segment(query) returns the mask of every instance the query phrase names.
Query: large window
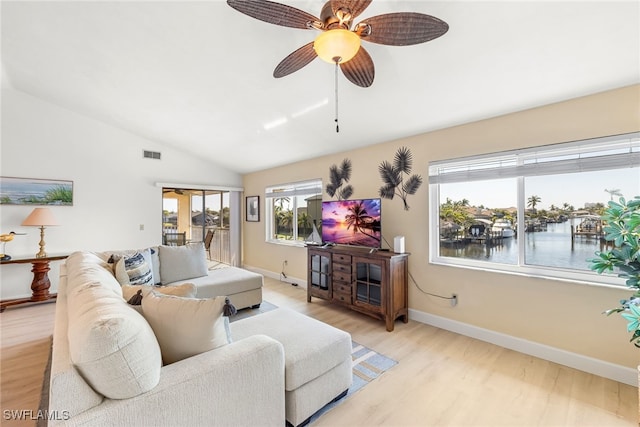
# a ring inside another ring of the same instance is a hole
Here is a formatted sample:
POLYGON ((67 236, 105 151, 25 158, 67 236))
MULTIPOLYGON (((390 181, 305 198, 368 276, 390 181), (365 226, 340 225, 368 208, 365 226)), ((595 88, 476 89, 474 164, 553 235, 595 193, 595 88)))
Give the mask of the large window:
POLYGON ((608 202, 623 196, 628 199, 640 194, 640 133, 629 134, 473 157, 434 162, 429 165, 430 205, 430 261, 434 263, 503 271, 538 276, 613 284, 624 283, 614 276, 600 276, 590 271, 588 260, 594 258, 595 252, 606 248, 601 215, 608 202))
POLYGON ((322 181, 316 180, 267 187, 265 195, 266 205, 266 238, 269 242, 289 244, 298 244, 302 245, 304 241, 309 241, 321 225, 322 181))

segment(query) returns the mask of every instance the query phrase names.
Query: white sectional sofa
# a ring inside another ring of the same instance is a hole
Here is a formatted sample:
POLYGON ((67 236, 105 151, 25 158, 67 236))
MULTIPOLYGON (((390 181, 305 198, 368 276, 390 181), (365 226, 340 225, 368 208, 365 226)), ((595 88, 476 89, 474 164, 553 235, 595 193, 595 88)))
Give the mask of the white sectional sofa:
POLYGON ((142 298, 140 306, 128 303, 122 289, 136 287, 122 284, 115 276, 122 273, 133 279, 150 274, 132 266, 128 273, 118 272, 117 262, 127 252, 107 253, 75 252, 69 256, 61 270, 56 308, 49 389, 49 425, 82 426, 263 426, 305 425, 312 415, 330 401, 345 395, 351 384, 351 338, 348 333, 291 310, 281 308, 233 322, 230 326, 223 315, 227 297, 195 298, 193 284, 160 287, 138 286, 142 298), (162 295, 169 290, 173 295, 162 295))
POLYGON ((62 267, 57 299, 53 342, 49 402, 50 425, 97 426, 253 426, 260 425, 281 427, 285 424, 284 373, 284 350, 282 344, 264 335, 254 335, 164 366, 160 348, 154 332, 143 316, 124 300, 119 284, 112 272, 112 267, 103 257, 87 252, 76 252, 70 256, 62 267))

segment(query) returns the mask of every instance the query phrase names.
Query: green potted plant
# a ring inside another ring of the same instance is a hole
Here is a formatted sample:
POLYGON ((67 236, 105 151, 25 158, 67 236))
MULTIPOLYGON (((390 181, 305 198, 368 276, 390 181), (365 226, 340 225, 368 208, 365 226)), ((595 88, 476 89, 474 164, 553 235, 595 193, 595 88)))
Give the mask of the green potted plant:
POLYGON ((607 315, 618 313, 628 321, 627 328, 628 332, 632 333, 630 342, 640 349, 640 196, 636 196, 633 200, 626 201, 622 196, 618 202, 610 201, 602 216, 604 223, 605 240, 613 242, 613 248, 609 250, 596 252, 596 259, 589 260, 591 269, 600 273, 608 271, 618 271, 618 276, 626 279, 626 285, 632 293, 628 299, 622 299, 619 306, 605 311, 607 315))

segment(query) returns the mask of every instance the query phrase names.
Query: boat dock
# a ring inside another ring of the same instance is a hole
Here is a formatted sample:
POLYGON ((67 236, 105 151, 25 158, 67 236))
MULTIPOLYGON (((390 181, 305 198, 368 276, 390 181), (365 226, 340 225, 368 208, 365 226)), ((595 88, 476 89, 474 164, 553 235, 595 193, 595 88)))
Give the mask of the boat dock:
POLYGON ((591 215, 580 218, 583 220, 577 226, 571 225, 571 237, 572 243, 577 237, 594 238, 604 239, 605 235, 603 228, 603 223, 600 217, 591 215))
POLYGON ((492 231, 488 229, 481 234, 471 234, 464 232, 459 232, 455 235, 440 239, 440 243, 449 245, 460 246, 471 244, 483 244, 493 246, 502 245, 505 238, 502 231, 492 231))

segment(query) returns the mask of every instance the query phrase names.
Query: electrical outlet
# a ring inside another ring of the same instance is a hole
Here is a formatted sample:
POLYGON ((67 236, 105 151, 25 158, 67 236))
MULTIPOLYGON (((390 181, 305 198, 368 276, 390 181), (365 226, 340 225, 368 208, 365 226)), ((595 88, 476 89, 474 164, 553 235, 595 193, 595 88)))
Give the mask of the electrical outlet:
POLYGON ((450 300, 451 306, 454 307, 456 306, 458 302, 458 298, 456 294, 453 294, 450 300))
POLYGON ((140 231, 144 231, 144 224, 140 224, 139 229, 140 231))

